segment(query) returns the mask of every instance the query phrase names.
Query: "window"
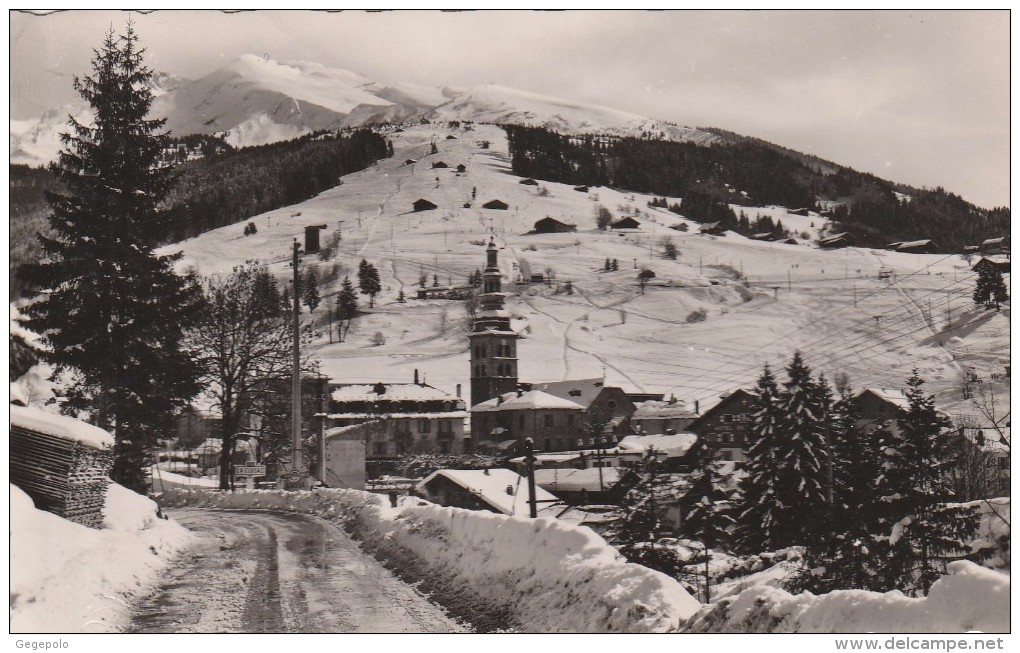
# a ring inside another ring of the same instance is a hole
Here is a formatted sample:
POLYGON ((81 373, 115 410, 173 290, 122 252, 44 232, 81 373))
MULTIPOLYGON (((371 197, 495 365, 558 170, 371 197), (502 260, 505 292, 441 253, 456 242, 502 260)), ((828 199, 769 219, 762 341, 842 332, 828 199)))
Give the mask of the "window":
POLYGON ((544 417, 544 426, 547 427, 552 427, 553 425, 553 415, 551 414, 545 414, 544 417))
POLYGON ((418 432, 423 434, 430 433, 431 428, 431 424, 430 420, 426 419, 419 419, 418 422, 418 432))
POLYGON ((438 420, 438 432, 443 433, 447 433, 451 432, 451 420, 438 420))
POLYGON ((721 420, 724 423, 732 423, 734 420, 734 415, 730 414, 723 414, 721 420))
POLYGON ((480 358, 485 358, 486 356, 486 347, 481 345, 480 350, 480 358))

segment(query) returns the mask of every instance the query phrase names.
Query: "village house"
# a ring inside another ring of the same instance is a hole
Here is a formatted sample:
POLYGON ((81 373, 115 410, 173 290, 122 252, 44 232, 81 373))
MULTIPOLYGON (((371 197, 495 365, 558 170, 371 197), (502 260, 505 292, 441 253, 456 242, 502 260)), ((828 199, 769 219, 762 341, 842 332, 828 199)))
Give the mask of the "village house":
POLYGON ((636 409, 631 418, 631 425, 636 433, 653 434, 661 434, 684 431, 697 418, 697 414, 682 401, 672 398, 667 401, 646 401, 636 404, 636 409))
POLYGON ((726 229, 723 227, 721 222, 713 222, 701 225, 699 229, 700 234, 714 235, 719 236, 724 235, 726 229))
POLYGON ((896 244, 895 250, 904 253, 927 254, 937 253, 938 249, 937 245, 931 240, 918 240, 914 241, 909 241, 896 244))
POLYGON ((534 179, 528 178, 529 179, 524 179, 519 181, 518 183, 522 185, 525 185, 538 186, 538 182, 534 179))
POLYGON ((983 257, 971 267, 974 272, 980 273, 982 269, 992 269, 996 270, 1001 274, 1010 274, 1010 261, 1007 257, 999 256, 989 256, 983 257))
POLYGON ((1009 255, 1010 251, 1010 235, 994 238, 990 238, 983 241, 979 247, 982 254, 998 254, 1009 255))
POLYGON ((324 418, 324 429, 330 429, 373 421, 381 421, 381 429, 366 441, 366 456, 371 472, 385 468, 384 463, 404 453, 462 453, 465 448, 465 433, 464 422, 468 414, 462 399, 418 380, 416 369, 414 383, 336 384, 330 384, 328 411, 324 418))
POLYGON ((746 452, 749 430, 755 410, 755 396, 742 388, 721 396, 718 403, 706 411, 687 426, 687 430, 705 439, 707 443, 718 451, 720 460, 741 462, 746 461, 746 452))

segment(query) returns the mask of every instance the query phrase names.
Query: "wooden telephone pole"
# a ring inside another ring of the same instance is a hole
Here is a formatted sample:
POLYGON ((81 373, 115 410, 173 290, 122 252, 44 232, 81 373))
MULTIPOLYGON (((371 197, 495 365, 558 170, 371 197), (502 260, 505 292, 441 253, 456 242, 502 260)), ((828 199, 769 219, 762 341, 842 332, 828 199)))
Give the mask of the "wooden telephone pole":
POLYGON ((300 298, 299 243, 295 240, 293 244, 293 288, 292 327, 293 331, 292 352, 292 430, 291 453, 291 469, 289 475, 289 480, 296 482, 305 475, 302 457, 301 422, 301 394, 299 325, 300 317, 300 298))

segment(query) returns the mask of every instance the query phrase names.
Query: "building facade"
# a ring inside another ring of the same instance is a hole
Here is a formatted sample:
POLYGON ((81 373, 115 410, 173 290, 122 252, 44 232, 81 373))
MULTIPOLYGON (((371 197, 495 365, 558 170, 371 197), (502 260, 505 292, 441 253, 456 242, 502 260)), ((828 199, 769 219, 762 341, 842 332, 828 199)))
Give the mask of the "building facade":
POLYGON ((756 410, 754 394, 742 389, 738 389, 728 394, 722 396, 720 402, 706 411, 686 427, 688 431, 701 437, 711 446, 719 451, 719 460, 745 462, 748 444, 748 437, 753 418, 753 414, 756 410))

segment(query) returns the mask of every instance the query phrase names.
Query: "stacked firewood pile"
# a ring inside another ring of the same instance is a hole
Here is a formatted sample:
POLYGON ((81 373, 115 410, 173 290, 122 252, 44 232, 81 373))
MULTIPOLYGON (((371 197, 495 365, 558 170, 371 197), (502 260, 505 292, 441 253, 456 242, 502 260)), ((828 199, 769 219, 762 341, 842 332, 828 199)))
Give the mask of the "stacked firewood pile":
POLYGON ((37 508, 51 512, 72 521, 94 528, 101 528, 103 524, 102 513, 113 460, 112 451, 93 447, 78 441, 47 434, 12 424, 10 432, 10 481, 27 493, 33 500, 37 508))

